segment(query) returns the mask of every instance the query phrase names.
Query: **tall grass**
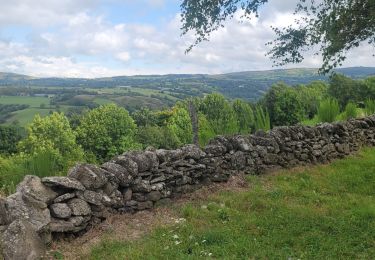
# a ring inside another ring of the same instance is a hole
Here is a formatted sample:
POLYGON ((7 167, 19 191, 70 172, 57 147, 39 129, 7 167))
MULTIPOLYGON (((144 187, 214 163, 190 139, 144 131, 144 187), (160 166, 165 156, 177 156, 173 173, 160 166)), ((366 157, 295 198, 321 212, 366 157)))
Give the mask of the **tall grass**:
POLYGON ((346 106, 344 112, 344 119, 346 120, 356 118, 358 115, 357 106, 353 102, 349 102, 346 106))
POLYGON ((262 130, 267 131, 271 129, 270 116, 267 110, 262 110, 264 109, 260 106, 257 106, 255 110, 255 114, 254 121, 255 130, 262 130))
POLYGON ((21 182, 26 175, 35 175, 41 177, 51 176, 55 175, 59 175, 59 166, 53 154, 47 151, 46 151, 33 155, 27 155, 23 154, 19 155, 15 155, 11 157, 5 158, 0 156, 0 189, 3 193, 8 194, 12 193, 15 191, 17 184, 21 182))
POLYGON ((369 99, 365 101, 365 111, 366 115, 371 115, 375 114, 375 100, 369 99))
POLYGON ((337 100, 329 98, 330 99, 323 100, 320 104, 318 110, 318 118, 320 122, 329 122, 327 123, 333 122, 335 121, 340 112, 340 108, 337 100))

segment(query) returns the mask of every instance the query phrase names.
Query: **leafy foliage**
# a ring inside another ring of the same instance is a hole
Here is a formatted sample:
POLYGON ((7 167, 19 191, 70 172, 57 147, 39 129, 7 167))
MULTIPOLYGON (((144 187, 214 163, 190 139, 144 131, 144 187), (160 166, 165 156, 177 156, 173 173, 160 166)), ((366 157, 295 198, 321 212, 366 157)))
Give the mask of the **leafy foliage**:
POLYGON ((235 113, 233 109, 230 105, 228 101, 225 100, 224 96, 219 94, 215 93, 206 96, 202 101, 200 105, 200 111, 205 115, 207 119, 210 123, 213 130, 216 134, 232 134, 237 132, 238 126, 235 113))
POLYGON ((170 118, 168 120, 167 126, 170 130, 178 139, 180 144, 187 144, 192 142, 193 135, 192 130, 192 126, 190 117, 189 113, 185 108, 176 106, 172 109, 172 114, 170 118))
POLYGON ((304 115, 304 112, 301 100, 295 89, 284 84, 275 85, 268 91, 263 100, 265 106, 270 115, 271 123, 272 126, 293 125, 301 121, 304 115))
POLYGON ((94 154, 97 160, 100 161, 108 160, 115 155, 120 154, 128 150, 139 148, 139 144, 135 142, 134 138, 136 130, 136 126, 133 120, 125 109, 121 108, 114 104, 101 106, 86 113, 82 118, 79 126, 77 129, 77 142, 89 153, 94 154))
MULTIPOLYGON (((327 73, 335 67, 340 66, 345 59, 345 55, 347 51, 358 46, 363 42, 375 45, 375 2, 372 0, 339 0, 335 1, 327 0, 318 1, 312 0, 300 0, 296 7, 295 14, 298 15, 295 21, 296 26, 290 25, 284 28, 274 28, 277 38, 272 42, 268 43, 272 48, 269 54, 274 61, 274 65, 284 65, 290 63, 298 63, 302 62, 304 58, 303 53, 317 46, 321 47, 317 52, 323 56, 323 62, 320 72, 327 73)), ((203 41, 207 41, 211 33, 224 26, 224 21, 231 19, 238 10, 244 11, 243 19, 250 19, 253 14, 258 15, 258 11, 261 6, 268 2, 268 0, 237 0, 215 1, 206 0, 196 1, 184 0, 181 5, 182 13, 182 34, 186 34, 191 31, 195 32, 196 41, 186 50, 189 51, 196 45, 203 41)))
POLYGON ((199 131, 198 135, 199 137, 199 142, 201 146, 204 146, 208 144, 209 140, 210 140, 216 136, 216 135, 214 131, 211 126, 210 122, 207 119, 204 114, 200 113, 198 116, 199 126, 199 131))
POLYGON ((160 148, 167 149, 175 149, 180 145, 180 141, 175 134, 171 130, 171 129, 165 126, 159 127, 161 126, 144 126, 139 128, 137 132, 136 139, 144 148, 151 146, 158 149, 160 148))
POLYGON ((20 140, 24 137, 25 133, 24 129, 20 127, 16 126, 4 126, 0 125, 0 154, 12 154, 17 152, 17 145, 20 140))
POLYGON ((79 161, 83 159, 83 152, 80 146, 76 145, 76 136, 74 132, 70 127, 68 119, 61 113, 56 113, 56 112, 51 115, 43 118, 38 115, 36 115, 32 123, 27 127, 27 137, 20 142, 20 151, 22 151, 33 156, 35 155, 48 153, 57 163, 59 170, 61 170, 69 166, 74 162, 79 161))

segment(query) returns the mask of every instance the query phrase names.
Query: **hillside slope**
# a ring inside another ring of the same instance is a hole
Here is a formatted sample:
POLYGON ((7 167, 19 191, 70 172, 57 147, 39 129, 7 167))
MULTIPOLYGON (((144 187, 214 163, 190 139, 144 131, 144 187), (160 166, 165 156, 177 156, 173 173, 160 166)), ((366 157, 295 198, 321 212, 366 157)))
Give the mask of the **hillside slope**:
MULTIPOLYGON (((188 96, 197 95, 218 91, 230 98, 242 98, 250 100, 255 100, 262 96, 272 84, 282 81, 290 85, 303 84, 316 80, 328 80, 327 76, 318 75, 317 69, 305 68, 307 69, 284 69, 264 71, 254 71, 238 72, 214 75, 200 74, 182 74, 123 76, 91 79, 77 78, 33 78, 22 75, 4 73, 0 74, 0 86, 15 86, 60 87, 111 88, 120 86, 164 91, 169 93, 188 96)), ((375 75, 375 67, 353 67, 351 68, 344 68, 335 70, 338 72, 354 78, 363 78, 371 75, 375 75)))

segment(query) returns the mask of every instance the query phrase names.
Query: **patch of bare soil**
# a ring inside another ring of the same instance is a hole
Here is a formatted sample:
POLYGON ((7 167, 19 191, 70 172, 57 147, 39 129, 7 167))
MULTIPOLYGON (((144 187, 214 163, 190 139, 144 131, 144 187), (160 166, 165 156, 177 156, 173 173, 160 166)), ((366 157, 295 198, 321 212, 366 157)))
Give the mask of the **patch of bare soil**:
MULTIPOLYGON (((117 214, 112 215, 99 225, 93 228, 83 235, 71 241, 55 241, 51 246, 50 256, 55 252, 61 253, 65 259, 87 259, 92 248, 100 243, 103 238, 120 241, 129 241, 138 239, 160 226, 172 225, 179 217, 176 211, 167 207, 159 207, 151 210, 138 212, 134 214, 125 214, 121 215, 117 214)), ((215 183, 204 187, 192 193, 184 195, 178 199, 174 199, 172 202, 173 205, 182 206, 188 202, 193 201, 198 201, 206 199, 211 195, 224 190, 233 191, 242 191, 248 188, 248 184, 243 175, 231 176, 227 183, 215 183)))

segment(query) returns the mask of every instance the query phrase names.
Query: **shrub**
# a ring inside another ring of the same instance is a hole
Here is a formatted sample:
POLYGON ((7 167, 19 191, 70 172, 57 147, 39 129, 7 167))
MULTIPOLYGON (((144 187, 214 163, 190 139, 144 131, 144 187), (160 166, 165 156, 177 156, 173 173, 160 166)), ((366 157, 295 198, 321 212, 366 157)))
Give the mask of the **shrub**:
POLYGON ((86 113, 81 119, 79 127, 77 129, 77 141, 86 151, 95 155, 98 162, 101 162, 107 160, 116 155, 132 149, 136 149, 140 148, 140 144, 135 142, 134 138, 136 131, 136 126, 128 111, 114 104, 108 104, 110 105, 101 106, 86 113))
POLYGON ((325 100, 324 100, 320 103, 318 111, 318 117, 320 122, 330 122, 328 123, 335 121, 340 112, 340 110, 338 102, 336 99, 327 99, 325 100))
POLYGON ((365 105, 365 109, 366 115, 370 115, 375 114, 375 100, 369 99, 367 101, 366 99, 365 105))
POLYGON ((344 112, 344 119, 346 120, 356 118, 358 115, 357 109, 356 105, 352 102, 349 102, 346 106, 344 112))

